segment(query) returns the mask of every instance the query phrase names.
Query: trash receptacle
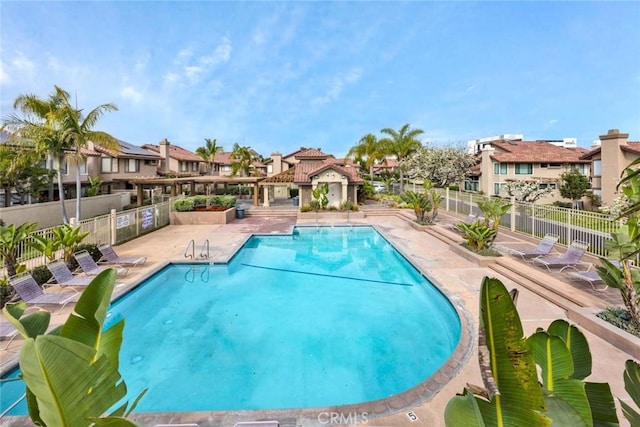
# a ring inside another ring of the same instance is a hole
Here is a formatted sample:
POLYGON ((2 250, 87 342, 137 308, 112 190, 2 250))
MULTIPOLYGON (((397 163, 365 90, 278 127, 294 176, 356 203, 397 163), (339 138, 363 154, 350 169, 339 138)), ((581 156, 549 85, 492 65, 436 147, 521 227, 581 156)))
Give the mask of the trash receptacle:
POLYGON ((237 207, 236 210, 236 218, 239 219, 243 219, 245 214, 245 209, 243 208, 237 207))
POLYGON ((299 206, 299 196, 296 196, 292 198, 293 206, 299 206))

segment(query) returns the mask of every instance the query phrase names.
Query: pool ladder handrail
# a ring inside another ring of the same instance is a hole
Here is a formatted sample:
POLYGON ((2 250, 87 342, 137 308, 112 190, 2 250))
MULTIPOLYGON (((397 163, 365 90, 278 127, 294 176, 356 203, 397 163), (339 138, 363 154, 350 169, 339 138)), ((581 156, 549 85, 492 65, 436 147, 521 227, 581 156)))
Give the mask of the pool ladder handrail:
POLYGON ((189 258, 194 259, 195 257, 195 243, 194 239, 191 239, 186 249, 185 248, 184 256, 185 258, 189 258), (190 247, 191 249, 191 254, 188 254, 189 250, 190 247))
POLYGON ((210 257, 210 246, 209 239, 206 239, 201 250, 200 255, 199 255, 201 259, 209 259, 210 257), (205 254, 205 250, 206 248, 206 252, 205 254))

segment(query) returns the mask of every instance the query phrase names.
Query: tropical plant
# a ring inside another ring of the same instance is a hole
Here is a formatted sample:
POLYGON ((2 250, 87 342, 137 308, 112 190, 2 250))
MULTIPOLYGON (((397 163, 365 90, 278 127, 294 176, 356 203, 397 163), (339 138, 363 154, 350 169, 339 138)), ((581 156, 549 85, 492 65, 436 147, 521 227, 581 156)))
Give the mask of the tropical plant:
POLYGON ((32 232, 36 229, 38 223, 30 223, 26 222, 17 227, 13 224, 6 226, 0 226, 0 257, 2 258, 8 276, 10 277, 27 269, 24 265, 20 265, 18 261, 22 244, 27 241, 32 232))
POLYGON ((431 219, 428 214, 432 211, 433 207, 432 201, 428 194, 418 192, 408 191, 400 194, 402 200, 412 207, 416 216, 416 221, 421 224, 431 223, 431 219))
POLYGON ((76 167, 76 211, 75 215, 76 221, 81 221, 81 165, 87 160, 82 151, 87 147, 89 141, 100 144, 103 147, 115 152, 120 152, 120 145, 116 139, 106 132, 93 130, 93 128, 98 121, 106 112, 117 111, 116 105, 111 103, 103 104, 96 107, 90 111, 85 115, 83 110, 72 106, 69 101, 69 94, 61 90, 63 103, 55 112, 55 120, 58 124, 59 128, 62 132, 62 137, 65 145, 71 149, 73 153, 70 158, 76 167))
POLYGON ((486 226, 494 229, 495 233, 493 240, 488 244, 490 245, 497 236, 499 228, 500 220, 509 210, 511 207, 510 203, 500 198, 485 198, 477 202, 478 207, 484 214, 484 221, 486 226))
POLYGON ((45 426, 76 426, 93 425, 136 426, 133 421, 126 419, 146 390, 142 391, 130 406, 128 402, 121 403, 127 393, 126 385, 119 371, 119 356, 124 326, 123 318, 107 329, 103 329, 117 275, 113 269, 107 269, 96 276, 83 292, 75 306, 75 310, 62 326, 45 335, 51 317, 47 311, 40 311, 24 316, 25 304, 8 305, 3 308, 3 314, 25 338, 19 357, 21 376, 25 383, 29 415, 34 424, 45 426), (108 411, 112 411, 108 416, 102 417, 108 411))
POLYGON ((48 185, 55 173, 41 166, 41 158, 34 150, 28 149, 24 149, 5 143, 0 145, 0 188, 4 189, 4 207, 10 207, 12 190, 18 195, 20 204, 24 204, 27 196, 37 197, 41 190, 45 189, 48 185))
POLYGON ((384 138, 379 141, 382 146, 382 151, 395 156, 399 164, 400 180, 400 192, 404 192, 404 171, 403 160, 421 147, 422 143, 416 138, 425 132, 421 129, 411 129, 408 123, 401 127, 398 131, 390 128, 385 128, 380 131, 389 136, 384 138))
POLYGON ((234 176, 239 173, 243 176, 250 176, 250 171, 254 162, 259 159, 259 154, 255 150, 248 146, 241 146, 237 143, 235 143, 230 156, 232 172, 234 176))
POLYGON ((484 387, 467 385, 462 394, 451 399, 445 410, 445 422, 447 426, 535 426, 565 425, 570 426, 619 425, 609 384, 588 382, 584 379, 591 374, 591 357, 587 341, 582 333, 575 327, 562 320, 555 320, 546 331, 539 329, 530 338, 525 338, 521 322, 512 296, 498 279, 484 277, 480 292, 480 314, 478 356, 484 387), (541 382, 538 378, 537 365, 541 373, 541 382))
POLYGON ((325 209, 328 203, 327 195, 329 190, 329 186, 328 183, 318 185, 312 189, 312 195, 314 200, 318 202, 321 210, 325 209))
POLYGON ((369 172, 371 183, 373 183, 374 172, 373 168, 376 162, 384 157, 383 145, 378 141, 375 135, 369 133, 361 138, 358 143, 358 144, 352 147, 347 154, 347 157, 362 159, 365 167, 369 172))
POLYGON ((87 190, 87 195, 88 197, 92 197, 98 195, 103 182, 98 175, 94 177, 89 177, 89 183, 90 187, 87 190))
POLYGON ((193 211, 195 208, 195 201, 191 198, 182 198, 174 201, 173 206, 173 207, 176 211, 181 212, 193 211))
POLYGON ((590 187, 590 185, 588 177, 579 172, 576 168, 573 168, 561 174, 561 180, 560 193, 563 198, 571 199, 573 208, 575 208, 578 200, 580 200, 587 192, 590 187))
POLYGON ((472 250, 479 253, 491 246, 491 244, 495 238, 497 232, 491 227, 480 221, 476 220, 470 223, 462 222, 454 225, 462 234, 468 247, 472 250))
POLYGON ((215 164, 214 160, 217 153, 223 151, 223 147, 217 144, 217 140, 213 139, 205 138, 205 146, 196 148, 195 153, 205 161, 209 164, 209 174, 213 176, 215 164))
MULTIPOLYGON (((640 407, 640 364, 632 360, 627 360, 625 364, 624 381, 625 389, 637 407, 640 407)), ((630 423, 632 427, 640 426, 640 413, 632 408, 631 406, 622 400, 619 400, 622 408, 622 411, 625 417, 630 423)))
POLYGON ((72 227, 67 224, 63 224, 63 225, 56 227, 51 230, 53 236, 52 240, 57 244, 59 248, 63 250, 62 260, 67 263, 72 259, 73 254, 77 251, 78 245, 91 233, 87 232, 82 232, 80 226, 72 227))

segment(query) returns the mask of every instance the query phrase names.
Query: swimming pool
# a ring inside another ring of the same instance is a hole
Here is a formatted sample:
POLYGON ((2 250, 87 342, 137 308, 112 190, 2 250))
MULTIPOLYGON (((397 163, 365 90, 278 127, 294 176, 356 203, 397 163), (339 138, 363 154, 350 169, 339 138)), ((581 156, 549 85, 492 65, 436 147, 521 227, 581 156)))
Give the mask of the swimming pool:
POLYGON ((149 390, 135 412, 199 411, 319 407, 371 401, 398 394, 421 383, 447 361, 460 340, 460 320, 450 302, 395 250, 375 229, 368 227, 303 228, 288 236, 255 236, 251 237, 228 265, 173 264, 158 273, 112 305, 111 318, 125 317, 126 323, 120 359, 122 374, 132 395, 147 386, 149 390))

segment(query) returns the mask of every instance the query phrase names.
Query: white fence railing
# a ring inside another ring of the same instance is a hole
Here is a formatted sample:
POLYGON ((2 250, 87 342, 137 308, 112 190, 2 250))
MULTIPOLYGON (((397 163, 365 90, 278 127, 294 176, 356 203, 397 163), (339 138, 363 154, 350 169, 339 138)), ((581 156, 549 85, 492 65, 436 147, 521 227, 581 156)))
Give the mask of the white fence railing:
MULTIPOLYGON (((164 202, 120 212, 113 210, 111 213, 80 221, 78 224, 83 232, 89 232, 88 236, 83 240, 81 244, 98 244, 105 243, 115 245, 142 235, 169 224, 171 204, 168 200, 164 202)), ((35 241, 30 237, 18 245, 18 264, 24 264, 30 270, 38 266, 48 263, 46 257, 38 251, 29 246, 29 241, 35 241)), ((54 236, 52 230, 57 227, 51 227, 34 231, 31 236, 37 235, 50 239, 54 236)), ((4 260, 0 259, 0 277, 4 276, 4 260)))
MULTIPOLYGON (((588 252, 597 255, 605 255, 604 242, 610 238, 610 234, 618 229, 620 225, 613 216, 595 212, 570 209, 555 206, 516 202, 512 199, 510 212, 502 217, 500 225, 508 228, 512 231, 524 233, 532 236, 541 237, 548 233, 557 234, 560 238, 560 243, 568 245, 574 240, 582 240, 589 243, 588 252)), ((438 189, 443 199, 440 206, 448 211, 464 215, 472 214, 482 216, 477 202, 486 198, 475 193, 470 193, 438 189)))

